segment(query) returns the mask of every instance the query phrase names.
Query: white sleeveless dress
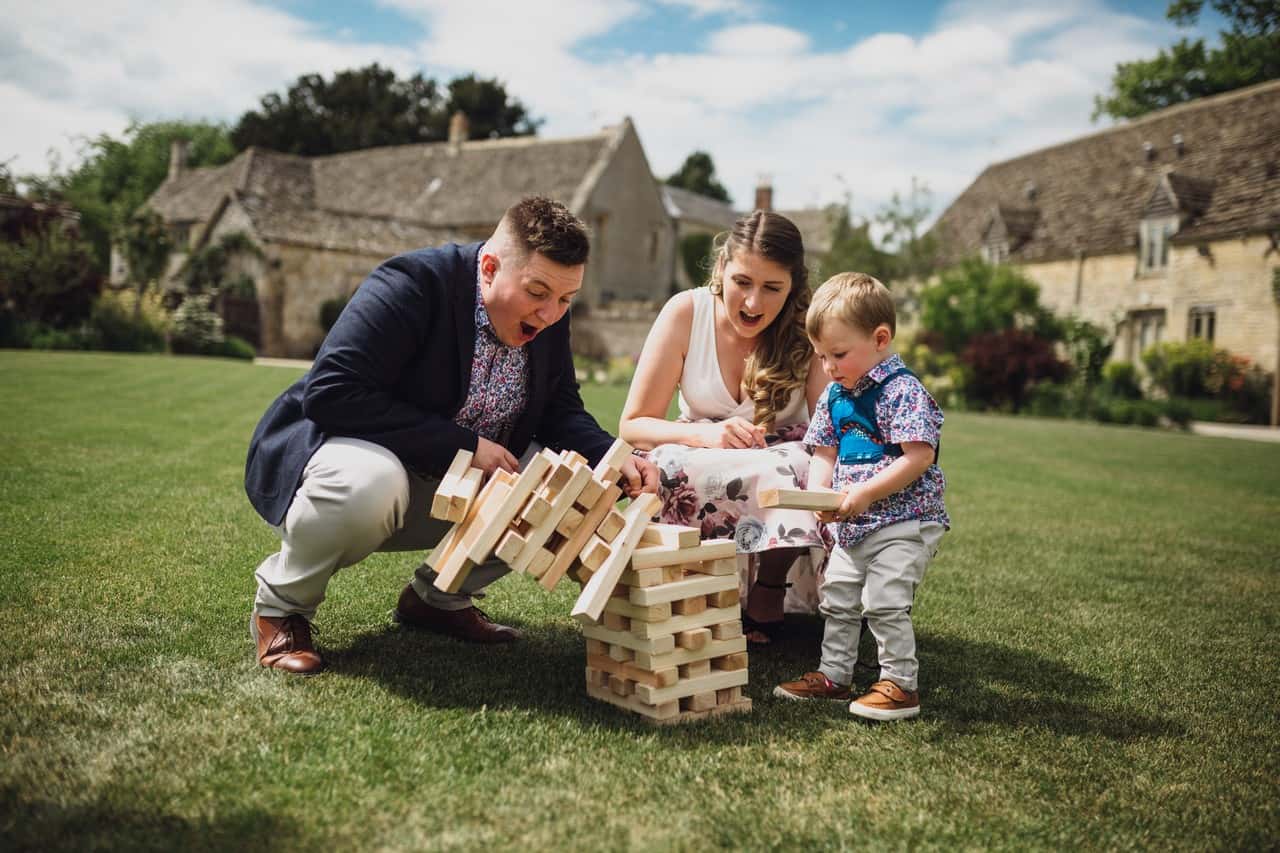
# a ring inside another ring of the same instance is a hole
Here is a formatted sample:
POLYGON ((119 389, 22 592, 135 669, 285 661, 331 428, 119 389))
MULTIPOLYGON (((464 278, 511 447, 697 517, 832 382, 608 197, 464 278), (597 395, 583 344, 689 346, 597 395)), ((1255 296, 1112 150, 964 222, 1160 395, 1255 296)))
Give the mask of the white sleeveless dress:
MULTIPOLYGON (((801 441, 809 420, 804 387, 798 387, 784 411, 778 415, 766 449, 692 448, 674 443, 657 446, 648 455, 661 471, 662 520, 666 522, 701 528, 703 538, 735 538, 739 553, 740 590, 744 603, 755 578, 755 561, 749 555, 779 548, 807 548, 791 567, 784 609, 788 612, 817 613, 819 573, 825 562, 826 551, 820 526, 812 512, 759 507, 756 497, 761 489, 806 487, 810 457, 801 441)), ((720 421, 736 415, 752 421, 755 407, 749 398, 738 402, 725 386, 715 345, 714 305, 716 298, 705 286, 693 290, 694 316, 678 394, 679 421, 720 421)))

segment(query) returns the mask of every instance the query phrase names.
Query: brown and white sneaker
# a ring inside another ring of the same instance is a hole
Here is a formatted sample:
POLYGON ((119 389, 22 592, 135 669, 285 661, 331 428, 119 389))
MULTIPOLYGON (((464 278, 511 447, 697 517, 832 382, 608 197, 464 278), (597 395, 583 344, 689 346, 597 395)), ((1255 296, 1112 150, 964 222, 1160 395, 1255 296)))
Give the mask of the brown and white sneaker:
POLYGON ((773 693, 775 697, 791 700, 809 700, 816 699, 834 701, 847 701, 851 695, 850 686, 836 684, 820 672, 807 672, 799 680, 786 682, 775 687, 773 693))
POLYGON ((865 694, 852 702, 849 707, 850 713, 866 719, 881 721, 889 721, 917 717, 920 712, 918 691, 906 691, 894 682, 887 680, 881 680, 873 684, 865 694))

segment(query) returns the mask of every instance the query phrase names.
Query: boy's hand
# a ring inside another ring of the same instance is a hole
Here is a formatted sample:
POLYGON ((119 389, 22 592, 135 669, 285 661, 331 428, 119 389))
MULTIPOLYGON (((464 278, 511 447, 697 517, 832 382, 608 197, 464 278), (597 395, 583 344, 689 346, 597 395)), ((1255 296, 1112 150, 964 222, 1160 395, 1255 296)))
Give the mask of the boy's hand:
POLYGON ((824 523, 842 522, 847 521, 865 512, 872 502, 870 492, 858 485, 854 485, 849 488, 845 495, 840 508, 834 511, 825 511, 817 513, 819 520, 824 523))

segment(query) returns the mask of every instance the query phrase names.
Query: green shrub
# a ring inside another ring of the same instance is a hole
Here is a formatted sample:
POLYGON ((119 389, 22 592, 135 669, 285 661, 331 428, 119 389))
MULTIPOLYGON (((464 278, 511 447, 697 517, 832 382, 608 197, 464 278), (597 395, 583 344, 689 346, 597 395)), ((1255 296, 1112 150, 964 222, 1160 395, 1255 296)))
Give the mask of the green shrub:
POLYGON ((239 359, 252 360, 256 355, 256 350, 247 340, 234 336, 228 336, 213 354, 239 359))
POLYGON ((1180 398, 1170 398, 1164 402, 1164 415, 1174 424, 1185 429, 1193 418, 1192 409, 1188 402, 1180 398))
POLYGON ((1142 393, 1136 365, 1127 361, 1115 361, 1105 365, 1102 370, 1102 386, 1104 391, 1113 396, 1125 399, 1141 399, 1142 393))
POLYGON ((1028 393, 1026 405, 1026 411, 1031 415, 1043 417, 1064 417, 1068 415, 1068 388, 1061 384, 1050 382, 1040 382, 1031 387, 1028 393))
POLYGON ((319 322, 326 335, 336 322, 349 300, 346 296, 326 300, 321 303, 319 310, 319 322))
POLYGON ((61 329, 45 326, 38 326, 30 338, 30 348, 41 350, 83 350, 92 348, 92 342, 83 328, 61 329))
POLYGON ((155 326, 151 319, 145 314, 135 317, 117 299, 101 298, 95 302, 89 317, 89 326, 92 331, 94 348, 112 351, 141 352, 155 352, 164 350, 164 332, 155 326))
POLYGON ((171 324, 171 347, 173 352, 181 354, 218 354, 218 349, 224 342, 223 321, 211 308, 211 295, 192 294, 187 296, 173 314, 171 324))

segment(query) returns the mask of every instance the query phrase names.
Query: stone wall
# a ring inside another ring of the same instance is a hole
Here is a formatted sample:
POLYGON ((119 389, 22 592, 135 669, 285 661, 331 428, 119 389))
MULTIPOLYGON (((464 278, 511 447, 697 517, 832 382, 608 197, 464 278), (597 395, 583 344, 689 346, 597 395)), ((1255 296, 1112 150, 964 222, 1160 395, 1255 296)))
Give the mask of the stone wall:
POLYGON ((385 258, 380 255, 324 250, 288 244, 270 243, 266 249, 268 260, 266 274, 258 281, 261 339, 260 354, 274 357, 311 358, 325 335, 319 320, 320 306, 325 300, 350 296, 362 282, 385 258))

